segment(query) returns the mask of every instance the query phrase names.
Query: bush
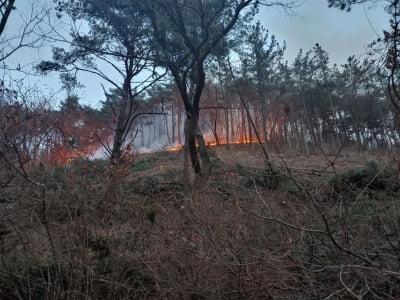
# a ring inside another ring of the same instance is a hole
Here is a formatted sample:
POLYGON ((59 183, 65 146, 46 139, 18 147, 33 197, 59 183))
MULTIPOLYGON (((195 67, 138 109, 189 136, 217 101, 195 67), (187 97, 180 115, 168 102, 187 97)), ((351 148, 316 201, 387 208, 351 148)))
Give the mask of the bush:
POLYGON ((299 195, 300 191, 298 187, 292 179, 280 169, 274 167, 274 172, 272 175, 267 169, 263 169, 247 167, 241 166, 239 163, 237 166, 237 170, 242 179, 242 185, 248 188, 253 187, 254 184, 261 187, 265 188, 269 190, 278 190, 290 194, 295 195, 299 195))
POLYGON ((134 161, 132 165, 129 169, 130 172, 136 172, 150 170, 154 165, 154 159, 153 159, 150 157, 140 157, 134 161))
POLYGON ((369 190, 376 191, 384 191, 387 193, 398 193, 400 190, 400 183, 398 179, 398 171, 391 167, 386 167, 381 170, 375 161, 367 161, 364 167, 353 168, 339 175, 338 178, 331 178, 330 182, 337 192, 340 192, 342 188, 349 190, 350 189, 364 189, 366 186, 369 190))

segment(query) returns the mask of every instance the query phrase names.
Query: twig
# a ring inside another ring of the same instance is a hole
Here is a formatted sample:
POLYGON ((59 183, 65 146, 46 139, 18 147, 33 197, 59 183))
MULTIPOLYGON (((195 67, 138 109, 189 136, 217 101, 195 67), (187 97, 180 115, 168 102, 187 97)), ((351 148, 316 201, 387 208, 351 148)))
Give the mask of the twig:
POLYGON ((270 221, 274 221, 280 224, 293 229, 304 232, 317 233, 325 235, 328 235, 327 232, 320 230, 316 229, 312 229, 301 227, 288 223, 277 218, 272 217, 262 216, 246 208, 239 204, 240 207, 252 215, 257 217, 261 219, 269 220, 270 221))

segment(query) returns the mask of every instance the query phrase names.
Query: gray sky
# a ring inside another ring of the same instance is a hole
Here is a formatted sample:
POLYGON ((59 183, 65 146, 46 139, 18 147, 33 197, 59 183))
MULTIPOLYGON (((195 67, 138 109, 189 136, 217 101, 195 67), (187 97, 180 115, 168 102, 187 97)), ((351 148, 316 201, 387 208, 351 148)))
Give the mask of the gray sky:
POLYGON ((300 48, 304 51, 310 50, 318 42, 330 55, 331 63, 343 64, 351 54, 358 56, 366 52, 366 45, 378 37, 376 33, 381 34, 383 29, 388 27, 388 22, 389 18, 382 6, 367 4, 354 6, 350 12, 342 11, 336 8, 329 8, 327 0, 309 0, 293 11, 295 15, 289 15, 276 8, 261 9, 259 17, 261 22, 280 41, 285 40, 287 45, 286 58, 291 62, 296 56, 300 48))
MULTIPOLYGON (((294 10, 294 15, 289 15, 277 8, 262 8, 258 17, 264 26, 280 41, 285 40, 287 45, 286 58, 291 63, 301 47, 305 51, 309 50, 318 42, 330 55, 331 63, 343 64, 350 55, 360 56, 366 52, 365 46, 377 37, 376 33, 381 34, 383 28, 388 27, 388 16, 380 6, 371 7, 364 5, 355 6, 350 13, 333 8, 328 8, 327 0, 309 0, 294 10)), ((98 78, 92 75, 82 75, 78 78, 86 86, 78 93, 83 104, 97 107, 99 100, 104 99, 103 91, 98 78)), ((16 53, 7 63, 11 65, 18 63, 22 65, 42 59, 51 59, 49 49, 25 49, 16 53)), ((17 11, 12 12, 7 30, 8 35, 17 33, 20 27, 19 16, 29 12, 29 3, 51 2, 51 0, 16 0, 17 11)), ((57 91, 60 87, 56 73, 45 77, 33 78, 25 77, 24 82, 39 82, 39 86, 43 86, 48 90, 57 91)), ((66 96, 62 93, 58 93, 59 100, 66 96)), ((21 78, 22 74, 14 76, 21 78)))

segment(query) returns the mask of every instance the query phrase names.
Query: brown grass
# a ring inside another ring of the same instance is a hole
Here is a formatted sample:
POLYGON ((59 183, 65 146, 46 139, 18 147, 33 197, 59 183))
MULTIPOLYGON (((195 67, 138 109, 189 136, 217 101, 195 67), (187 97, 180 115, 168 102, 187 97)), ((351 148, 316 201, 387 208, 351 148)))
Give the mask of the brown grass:
POLYGON ((108 185, 109 171, 106 164, 99 162, 76 162, 68 166, 32 172, 31 176, 45 185, 44 197, 36 187, 22 181, 3 189, 0 210, 0 298, 5 299, 307 299, 362 297, 370 299, 396 297, 400 277, 398 261, 397 222, 400 211, 397 196, 386 191, 363 190, 334 190, 329 182, 335 174, 364 165, 364 161, 374 159, 383 167, 386 159, 382 154, 343 151, 339 156, 305 155, 298 153, 272 153, 272 162, 281 168, 273 189, 263 186, 263 180, 268 180, 262 172, 263 160, 258 148, 239 145, 230 151, 224 146, 214 148, 214 173, 208 184, 203 186, 183 186, 181 178, 181 153, 154 153, 136 157, 134 164, 121 172, 111 194, 108 185), (334 168, 328 163, 336 158, 334 168))

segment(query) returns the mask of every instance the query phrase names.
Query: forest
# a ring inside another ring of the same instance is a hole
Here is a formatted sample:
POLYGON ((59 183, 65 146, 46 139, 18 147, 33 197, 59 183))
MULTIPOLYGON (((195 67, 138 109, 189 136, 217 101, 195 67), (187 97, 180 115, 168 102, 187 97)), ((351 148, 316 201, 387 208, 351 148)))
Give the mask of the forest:
POLYGON ((293 61, 286 58, 287 45, 258 20, 261 10, 272 8, 294 15, 304 0, 41 0, 28 5, 22 0, 0 0, 0 220, 0 299, 399 299, 400 290, 400 0, 323 0, 328 8, 350 16, 359 5, 377 5, 386 12, 388 25, 375 40, 370 40, 362 57, 350 52, 344 65, 331 61, 330 52, 317 43, 310 49, 299 49, 293 61), (96 79, 103 96, 96 105, 82 104, 80 74, 89 74, 96 79), (56 75, 62 91, 54 92, 43 84, 56 75), (40 60, 24 65, 26 50, 40 53, 40 60), (20 10, 26 13, 19 31, 10 29, 20 10), (27 78, 38 78, 39 84, 29 85, 27 78))

